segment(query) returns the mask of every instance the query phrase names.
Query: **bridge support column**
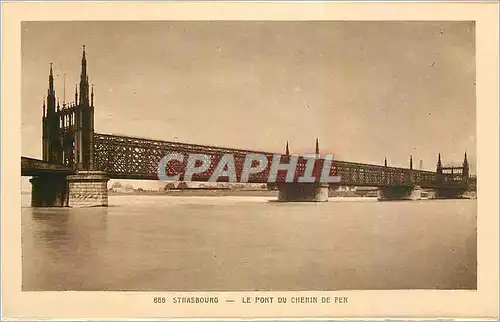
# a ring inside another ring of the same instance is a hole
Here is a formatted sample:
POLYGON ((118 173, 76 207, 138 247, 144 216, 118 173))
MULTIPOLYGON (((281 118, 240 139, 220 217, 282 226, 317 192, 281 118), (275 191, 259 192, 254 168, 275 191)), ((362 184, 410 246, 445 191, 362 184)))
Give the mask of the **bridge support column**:
POLYGON ((108 199, 107 182, 110 180, 105 172, 95 171, 78 171, 77 174, 68 176, 69 199, 68 204, 71 207, 104 207, 108 206, 108 199))
POLYGON ((328 202, 328 197, 329 185, 326 183, 280 183, 282 184, 277 184, 279 192, 278 197, 278 201, 287 202, 328 202))
POLYGON ((68 196, 67 184, 66 177, 62 175, 42 175, 40 176, 34 176, 30 181, 32 185, 31 200, 31 207, 63 207, 67 206, 68 196))
POLYGON ((436 188, 435 198, 438 199, 460 199, 464 198, 464 195, 467 190, 466 188, 438 188, 437 190, 436 188))
POLYGON ((378 193, 378 201, 401 200, 420 200, 422 191, 420 186, 389 186, 387 187, 381 187, 378 193))

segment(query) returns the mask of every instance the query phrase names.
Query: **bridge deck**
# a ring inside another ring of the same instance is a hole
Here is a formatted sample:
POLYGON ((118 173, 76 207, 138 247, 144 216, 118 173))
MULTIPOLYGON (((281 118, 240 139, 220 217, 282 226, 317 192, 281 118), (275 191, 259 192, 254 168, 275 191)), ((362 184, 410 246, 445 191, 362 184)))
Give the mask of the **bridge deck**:
POLYGON ((21 157, 21 176, 38 176, 51 174, 66 175, 72 174, 74 172, 71 168, 64 165, 53 164, 46 161, 33 158, 21 157))

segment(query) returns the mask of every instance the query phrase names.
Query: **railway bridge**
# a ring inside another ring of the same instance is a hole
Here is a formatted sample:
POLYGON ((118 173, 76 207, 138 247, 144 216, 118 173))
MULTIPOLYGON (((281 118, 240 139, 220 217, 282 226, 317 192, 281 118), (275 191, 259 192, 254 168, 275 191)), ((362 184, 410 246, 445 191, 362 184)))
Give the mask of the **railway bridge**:
POLYGON ((434 189, 438 198, 459 198, 476 180, 469 175, 469 165, 466 153, 461 167, 443 167, 439 153, 435 172, 414 169, 411 155, 408 168, 388 166, 386 158, 383 165, 364 164, 330 159, 320 154, 319 143, 316 139, 316 150, 314 156, 297 156, 289 153, 288 142, 284 154, 149 139, 98 133, 94 129, 94 93, 87 74, 87 59, 84 45, 81 63, 80 85, 75 90, 74 101, 60 105, 55 93, 53 71, 50 63, 48 93, 42 107, 42 159, 21 157, 21 175, 32 177, 32 207, 77 207, 108 206, 107 183, 110 178, 127 179, 160 180, 159 172, 163 172, 166 176, 186 181, 213 181, 215 172, 215 181, 226 182, 233 180, 252 183, 265 183, 279 190, 278 199, 282 201, 328 201, 328 190, 340 186, 367 186, 379 188, 379 200, 410 200, 419 199, 421 189, 434 189), (191 159, 193 155, 204 156, 207 163, 202 168, 198 161, 191 159), (260 155, 264 164, 248 160, 249 155, 260 155), (259 170, 244 174, 247 166, 254 167, 260 166, 259 170), (328 182, 321 181, 323 172, 329 177, 338 179, 328 182), (230 176, 225 170, 228 165, 234 169, 234 175, 230 176), (221 168, 220 163, 229 156, 231 161, 221 168), (165 158, 175 155, 174 159, 166 163, 161 163, 165 158), (311 179, 305 182, 304 177, 311 179))

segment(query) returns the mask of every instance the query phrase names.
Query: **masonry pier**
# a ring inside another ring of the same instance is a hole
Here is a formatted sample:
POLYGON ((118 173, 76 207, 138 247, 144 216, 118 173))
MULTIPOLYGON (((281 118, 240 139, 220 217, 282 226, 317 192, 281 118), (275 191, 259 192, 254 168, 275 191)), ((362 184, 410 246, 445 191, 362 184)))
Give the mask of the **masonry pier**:
POLYGON ((328 193, 329 187, 327 183, 282 183, 277 185, 279 192, 278 197, 278 201, 287 202, 328 202, 328 193))
POLYGON ((32 185, 31 198, 31 207, 64 207, 68 205, 68 190, 66 178, 64 175, 45 175, 33 176, 30 180, 32 185))
POLYGON ((439 188, 435 190, 435 199, 460 199, 464 198, 464 194, 466 193, 467 189, 466 187, 462 188, 439 188))
POLYGON ((77 173, 69 176, 63 175, 54 175, 56 174, 34 176, 30 181, 32 185, 31 202, 31 207, 96 207, 108 205, 108 198, 107 183, 109 179, 105 173, 100 171, 78 171, 77 173))
POLYGON ((414 186, 402 185, 400 186, 388 186, 380 188, 378 194, 378 201, 402 200, 421 200, 421 194, 422 190, 420 186, 414 186))
POLYGON ((74 175, 67 176, 69 194, 68 203, 69 207, 93 207, 108 206, 108 198, 107 183, 109 179, 105 172, 97 171, 79 171, 74 175))

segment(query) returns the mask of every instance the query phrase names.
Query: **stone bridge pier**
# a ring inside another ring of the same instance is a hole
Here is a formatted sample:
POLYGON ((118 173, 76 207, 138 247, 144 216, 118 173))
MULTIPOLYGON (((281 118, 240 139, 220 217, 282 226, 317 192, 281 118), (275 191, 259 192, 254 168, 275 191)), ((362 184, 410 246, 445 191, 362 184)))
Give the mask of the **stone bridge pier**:
POLYGON ((328 183, 282 183, 276 185, 279 192, 278 197, 278 201, 287 202, 328 202, 328 197, 329 187, 328 183))
POLYGON ((459 199, 463 198, 464 195, 467 190, 467 188, 446 188, 442 187, 444 188, 439 188, 434 191, 436 192, 435 197, 437 199, 459 199))
POLYGON ((421 200, 421 194, 422 190, 420 186, 414 185, 416 186, 388 186, 380 188, 378 194, 378 201, 403 200, 421 200))
POLYGON ((59 175, 51 174, 49 175, 41 175, 32 177, 30 181, 32 185, 31 198, 31 207, 64 207, 68 205, 68 187, 65 175, 59 175))
POLYGON ((68 186, 68 207, 97 207, 108 206, 108 196, 107 183, 109 179, 105 172, 88 170, 84 171, 79 171, 74 175, 67 176, 68 186))
POLYGON ((109 179, 105 172, 95 171, 79 171, 75 174, 71 175, 58 175, 54 174, 37 176, 33 177, 30 181, 32 185, 32 194, 31 203, 32 207, 95 207, 108 206, 108 198, 107 183, 109 179))
MULTIPOLYGON (((286 183, 282 182, 273 185, 278 189, 278 201, 283 202, 327 202, 329 194, 329 184, 325 182, 312 182, 308 183, 292 182, 286 183)), ((319 140, 316 138, 315 155, 316 159, 313 172, 313 178, 321 178, 321 168, 322 164, 317 163, 320 157, 319 144, 319 140)), ((288 141, 285 150, 285 156, 290 156, 288 141)))

